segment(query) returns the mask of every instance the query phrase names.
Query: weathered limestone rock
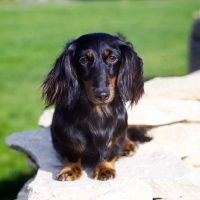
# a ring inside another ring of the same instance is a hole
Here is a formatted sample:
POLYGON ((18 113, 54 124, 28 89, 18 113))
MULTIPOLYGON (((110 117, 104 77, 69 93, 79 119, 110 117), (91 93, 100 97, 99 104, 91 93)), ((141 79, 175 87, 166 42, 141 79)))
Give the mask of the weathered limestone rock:
MULTIPOLYGON (((152 141, 143 145, 139 145, 139 149, 133 157, 119 159, 116 163, 116 167, 117 175, 116 179, 105 182, 98 181, 93 179, 93 169, 86 165, 83 166, 83 174, 80 180, 72 182, 60 182, 55 180, 56 175, 62 166, 62 160, 52 147, 49 128, 36 131, 27 131, 14 134, 8 137, 6 141, 8 145, 29 155, 29 166, 34 167, 39 167, 36 177, 28 186, 25 185, 18 197, 19 200, 44 200, 48 199, 55 200, 75 199, 88 200, 105 200, 109 199, 138 200, 153 200, 151 198, 169 200, 200 200, 200 174, 195 171, 200 171, 200 100, 200 82, 200 71, 197 72, 183 77, 161 78, 156 78, 145 83, 145 91, 146 93, 138 105, 128 109, 128 122, 129 126, 140 126, 149 128, 148 134, 154 137, 152 141)), ((39 120, 39 125, 43 127, 49 127, 52 121, 54 109, 48 109, 42 114, 39 120)))
POLYGON ((200 154, 196 154, 191 156, 185 157, 183 159, 184 161, 191 166, 197 171, 200 173, 200 154))
POLYGON ((54 111, 53 107, 52 109, 48 109, 43 112, 39 119, 38 124, 39 126, 44 127, 46 128, 50 126, 52 121, 54 111))
POLYGON ((92 199, 97 200, 117 199, 117 196, 119 199, 150 200, 154 197, 169 200, 187 199, 198 200, 200 193, 200 175, 190 168, 179 158, 164 152, 152 142, 139 146, 139 149, 134 156, 120 159, 116 163, 116 167, 117 175, 116 179, 105 182, 103 182, 92 179, 93 170, 88 166, 84 165, 83 175, 79 180, 72 182, 60 182, 55 180, 56 175, 62 165, 62 162, 60 158, 53 149, 49 129, 42 129, 37 131, 28 131, 16 133, 6 138, 6 142, 9 146, 24 152, 33 158, 39 167, 38 172, 34 180, 28 185, 29 194, 27 199, 42 200, 48 199, 55 200, 74 199, 92 199))
POLYGON ((185 101, 187 100, 172 100, 160 98, 142 98, 142 99, 132 110, 129 106, 128 111, 128 123, 129 125, 150 126, 158 126, 175 123, 180 122, 200 122, 200 103, 199 101, 191 100, 185 101))
MULTIPOLYGON (((195 155, 198 154, 200 155, 200 123, 178 123, 168 126, 162 126, 153 128, 147 133, 152 136, 154 141, 160 148, 166 152, 168 152, 178 156, 178 157, 182 158, 195 155)), ((199 164, 200 166, 200 161, 199 164)))
POLYGON ((35 179, 33 178, 32 178, 26 182, 23 187, 20 191, 17 196, 17 200, 27 200, 28 193, 29 193, 28 189, 28 185, 35 179))
POLYGON ((144 87, 145 89, 145 96, 152 97, 160 97, 169 99, 173 99, 194 100, 200 100, 200 70, 186 76, 176 77, 155 78, 146 82, 144 87))

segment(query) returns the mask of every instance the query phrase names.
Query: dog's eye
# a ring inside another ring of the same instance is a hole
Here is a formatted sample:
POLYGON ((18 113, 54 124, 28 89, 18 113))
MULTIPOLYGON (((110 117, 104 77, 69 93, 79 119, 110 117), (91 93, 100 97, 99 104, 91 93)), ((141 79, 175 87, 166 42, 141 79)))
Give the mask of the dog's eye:
POLYGON ((80 63, 84 65, 88 64, 89 61, 88 60, 85 56, 83 59, 82 57, 79 61, 80 63))
POLYGON ((110 56, 107 58, 107 62, 112 63, 116 61, 118 59, 114 56, 110 56))

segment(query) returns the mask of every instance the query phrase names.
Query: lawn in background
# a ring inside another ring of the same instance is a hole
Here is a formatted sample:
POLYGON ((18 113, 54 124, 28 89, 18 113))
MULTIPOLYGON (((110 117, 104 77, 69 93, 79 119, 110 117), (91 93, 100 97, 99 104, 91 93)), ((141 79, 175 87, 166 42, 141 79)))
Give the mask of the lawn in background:
POLYGON ((188 39, 193 20, 192 16, 193 12, 200 9, 200 4, 199 0, 195 0, 153 1, 149 0, 147 1, 82 1, 70 1, 55 4, 51 3, 36 4, 28 3, 4 3, 0 2, 0 104, 0 192, 0 198, 5 200, 14 199, 18 190, 27 179, 32 176, 35 172, 26 166, 26 156, 5 146, 5 137, 14 132, 32 129, 38 129, 37 122, 39 117, 43 110, 43 104, 40 99, 41 93, 39 87, 45 75, 49 70, 51 65, 60 53, 67 40, 91 32, 107 32, 112 34, 120 32, 127 36, 128 41, 132 42, 136 51, 144 62, 144 75, 146 80, 156 76, 177 76, 187 74, 187 63, 188 39))

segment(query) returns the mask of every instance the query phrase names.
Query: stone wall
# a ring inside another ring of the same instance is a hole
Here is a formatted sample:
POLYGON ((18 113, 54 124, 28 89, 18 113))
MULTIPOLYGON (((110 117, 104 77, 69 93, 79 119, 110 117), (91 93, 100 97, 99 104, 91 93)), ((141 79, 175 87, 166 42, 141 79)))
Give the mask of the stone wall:
POLYGON ((68 199, 73 200, 90 200, 105 200, 109 199, 136 200, 150 200, 154 199, 175 200, 200 200, 200 96, 200 70, 189 75, 181 77, 157 78, 145 82, 145 94, 140 102, 132 110, 128 107, 128 120, 129 126, 140 126, 148 129, 148 134, 154 138, 151 142, 143 144, 139 144, 139 148, 134 156, 120 159, 116 163, 117 177, 113 180, 103 182, 92 179, 93 170, 88 166, 84 166, 83 175, 80 180, 72 182, 60 182, 55 180, 56 175, 62 165, 62 161, 52 147, 49 128, 54 110, 46 110, 41 116, 39 120, 39 124, 42 128, 36 131, 26 131, 14 134, 6 138, 6 143, 11 147, 24 152, 29 156, 29 165, 33 167, 38 167, 38 171, 35 177, 26 184, 18 196, 18 200, 32 199, 43 200, 64 200, 68 199))

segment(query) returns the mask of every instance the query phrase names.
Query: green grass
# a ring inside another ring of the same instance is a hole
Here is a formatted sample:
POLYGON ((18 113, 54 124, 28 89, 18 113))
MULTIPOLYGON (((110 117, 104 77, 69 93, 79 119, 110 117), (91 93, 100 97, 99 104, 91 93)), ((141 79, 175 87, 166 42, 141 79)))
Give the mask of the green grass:
POLYGON ((40 100, 40 92, 39 87, 45 75, 68 39, 80 36, 82 34, 92 32, 107 32, 113 34, 117 32, 122 32, 133 44, 135 49, 144 62, 144 72, 145 80, 157 76, 170 76, 183 75, 187 73, 187 46, 189 34, 193 21, 192 16, 193 12, 200 9, 200 0, 150 1, 125 1, 112 1, 94 2, 90 1, 40 4, 20 3, 0 3, 0 95, 1 93, 0 102, 1 107, 0 112, 0 195, 1 199, 13 199, 25 180, 33 175, 34 171, 26 167, 26 157, 22 154, 8 148, 5 144, 5 137, 14 132, 30 129, 38 129, 37 122, 39 117, 43 110, 43 104, 40 100))

